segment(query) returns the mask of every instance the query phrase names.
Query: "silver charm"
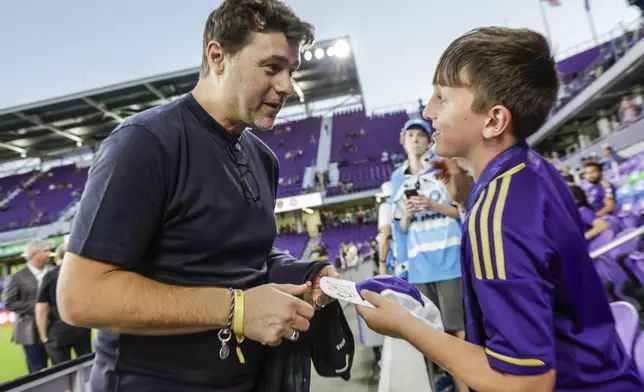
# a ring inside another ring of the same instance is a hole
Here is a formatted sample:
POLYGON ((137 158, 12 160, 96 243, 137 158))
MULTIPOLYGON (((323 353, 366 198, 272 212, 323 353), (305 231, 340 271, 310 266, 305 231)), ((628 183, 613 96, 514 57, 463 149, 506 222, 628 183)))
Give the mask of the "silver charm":
POLYGON ((219 352, 219 355, 222 360, 224 360, 228 357, 230 352, 229 348, 226 343, 222 343, 222 346, 219 352))
POLYGON ((222 360, 224 360, 228 357, 230 353, 230 349, 227 345, 228 341, 231 339, 232 335, 231 331, 227 329, 221 329, 218 333, 218 338, 220 341, 222 345, 219 352, 219 355, 222 360))

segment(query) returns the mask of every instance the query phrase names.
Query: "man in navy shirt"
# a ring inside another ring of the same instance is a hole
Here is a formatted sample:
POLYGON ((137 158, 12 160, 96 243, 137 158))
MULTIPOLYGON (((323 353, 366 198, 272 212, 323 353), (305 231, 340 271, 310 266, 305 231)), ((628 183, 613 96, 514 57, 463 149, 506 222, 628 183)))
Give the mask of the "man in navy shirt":
MULTIPOLYGON (((93 163, 68 244, 68 251, 61 270, 58 290, 60 317, 70 324, 101 329, 96 342, 96 361, 91 377, 92 391, 213 391, 240 392, 266 390, 266 383, 260 379, 269 363, 269 347, 298 340, 299 332, 314 326, 314 313, 327 314, 336 304, 318 313, 329 301, 318 286, 321 276, 339 276, 333 267, 322 263, 301 262, 272 248, 276 236, 275 205, 279 174, 278 162, 272 151, 246 128, 270 129, 288 96, 293 93, 292 75, 299 66, 301 47, 313 42, 313 26, 300 20, 287 6, 277 0, 225 2, 210 15, 204 29, 202 75, 193 92, 178 100, 131 117, 118 127, 102 144, 93 163)), ((331 347, 347 347, 343 337, 331 347)), ((351 363, 342 364, 348 372, 351 363)), ((300 382, 308 383, 306 374, 300 382)))
POLYGON ((433 121, 436 154, 445 157, 464 157, 473 171, 474 185, 455 160, 439 161, 436 165, 454 200, 467 212, 464 219, 462 252, 466 342, 430 328, 390 301, 373 293, 363 293, 378 309, 361 308, 360 312, 373 330, 406 339, 431 359, 478 392, 527 391, 638 391, 644 388, 634 364, 620 342, 606 296, 588 251, 575 201, 564 180, 550 163, 529 148, 524 140, 545 123, 557 95, 558 77, 548 43, 540 34, 528 30, 490 27, 473 30, 453 42, 441 57, 433 81, 435 89, 423 116, 433 121))

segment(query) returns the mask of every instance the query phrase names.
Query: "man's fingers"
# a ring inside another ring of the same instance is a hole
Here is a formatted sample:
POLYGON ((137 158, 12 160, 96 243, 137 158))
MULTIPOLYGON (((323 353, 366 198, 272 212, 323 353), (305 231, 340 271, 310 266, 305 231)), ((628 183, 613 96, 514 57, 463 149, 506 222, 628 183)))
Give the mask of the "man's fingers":
POLYGON ((309 320, 313 318, 315 311, 313 307, 308 303, 302 300, 298 299, 296 299, 293 304, 295 310, 297 314, 309 320))
POLYGON ((309 320, 299 315, 298 314, 295 318, 293 325, 293 328, 299 331, 306 331, 310 328, 310 324, 309 320))
POLYGON ((295 296, 300 296, 307 292, 311 287, 311 282, 307 282, 307 283, 299 285, 287 284, 275 284, 274 287, 279 290, 287 294, 295 296))

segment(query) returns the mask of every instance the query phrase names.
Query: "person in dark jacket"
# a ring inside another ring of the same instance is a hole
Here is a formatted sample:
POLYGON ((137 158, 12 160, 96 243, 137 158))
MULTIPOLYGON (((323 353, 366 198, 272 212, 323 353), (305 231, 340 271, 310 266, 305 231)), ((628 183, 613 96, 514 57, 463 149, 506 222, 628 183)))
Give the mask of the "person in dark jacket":
MULTIPOLYGON (((303 262, 273 248, 276 233, 275 208, 280 166, 274 153, 247 128, 271 130, 278 113, 294 90, 292 76, 299 66, 301 49, 314 41, 314 29, 279 0, 226 0, 208 16, 204 30, 201 75, 194 91, 167 104, 134 115, 118 126, 102 143, 93 162, 73 226, 58 283, 58 306, 62 320, 71 325, 100 329, 95 342, 96 358, 90 377, 92 391, 206 391, 247 392, 264 390, 270 381, 274 391, 305 390, 311 358, 333 358, 343 343, 324 335, 327 330, 343 331, 344 314, 320 290, 320 281, 323 276, 340 277, 334 267, 322 262, 303 262), (292 369, 302 377, 293 379, 292 369), (332 355, 319 351, 334 349, 332 355)), ((350 360, 328 365, 336 369, 323 374, 341 376, 350 371, 350 360)))
POLYGON ((45 345, 47 353, 51 359, 53 366, 70 360, 72 348, 78 357, 82 356, 91 352, 91 329, 81 328, 68 325, 61 320, 57 304, 56 296, 57 284, 61 265, 66 249, 66 245, 61 243, 56 250, 54 257, 56 267, 45 275, 39 289, 35 312, 36 322, 40 338, 45 345))

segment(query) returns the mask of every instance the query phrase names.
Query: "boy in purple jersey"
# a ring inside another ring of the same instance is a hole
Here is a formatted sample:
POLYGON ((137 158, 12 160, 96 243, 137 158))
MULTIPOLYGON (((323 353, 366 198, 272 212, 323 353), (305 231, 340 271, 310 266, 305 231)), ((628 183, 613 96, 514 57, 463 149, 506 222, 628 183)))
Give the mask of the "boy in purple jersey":
POLYGON ((362 294, 376 309, 360 307, 359 311, 370 327, 381 333, 405 339, 442 367, 477 391, 642 391, 644 387, 635 367, 619 340, 610 308, 584 239, 579 212, 568 186, 554 167, 527 146, 525 140, 545 122, 557 95, 558 77, 548 43, 540 34, 524 29, 490 27, 473 30, 454 41, 442 55, 434 76, 434 93, 423 115, 434 122, 435 154, 445 157, 464 157, 472 169, 475 183, 471 183, 464 171, 451 159, 436 163, 454 200, 460 204, 464 214, 462 251, 466 342, 427 327, 389 300, 368 291, 362 294))

